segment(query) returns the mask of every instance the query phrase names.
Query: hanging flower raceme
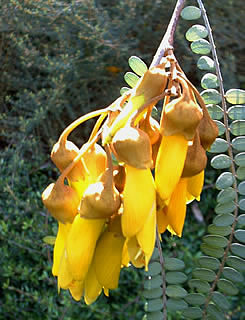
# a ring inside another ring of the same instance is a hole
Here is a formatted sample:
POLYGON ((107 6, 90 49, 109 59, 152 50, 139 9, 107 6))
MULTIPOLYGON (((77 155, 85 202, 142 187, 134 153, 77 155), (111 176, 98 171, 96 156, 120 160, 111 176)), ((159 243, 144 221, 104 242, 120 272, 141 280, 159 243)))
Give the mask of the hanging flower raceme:
MULTIPOLYGON (((159 65, 151 68, 142 75, 142 65, 138 59, 138 69, 141 77, 134 87, 127 91, 107 108, 92 112, 79 118, 66 128, 53 148, 51 158, 61 173, 57 181, 51 184, 43 191, 42 198, 44 204, 50 213, 58 222, 58 230, 54 248, 52 274, 58 278, 58 288, 69 290, 75 300, 79 300, 83 297, 86 304, 92 304, 103 291, 107 296, 110 290, 117 288, 121 269, 131 264, 138 268, 143 267, 147 270, 155 244, 156 232, 162 233, 167 229, 173 234, 181 236, 186 213, 186 204, 195 199, 199 200, 204 180, 204 170, 207 162, 206 151, 210 147, 217 135, 217 127, 210 117, 201 96, 180 70, 171 51, 159 65), (88 141, 79 149, 68 137, 71 132, 85 121, 95 116, 99 116, 88 141), (152 108, 164 98, 160 124, 152 115, 152 108)), ((134 71, 137 73, 137 65, 134 71)))

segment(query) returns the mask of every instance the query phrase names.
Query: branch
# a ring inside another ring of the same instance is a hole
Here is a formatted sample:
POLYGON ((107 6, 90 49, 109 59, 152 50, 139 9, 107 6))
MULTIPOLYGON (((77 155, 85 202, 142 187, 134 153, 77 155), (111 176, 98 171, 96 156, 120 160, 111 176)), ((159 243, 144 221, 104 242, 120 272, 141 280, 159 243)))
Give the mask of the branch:
POLYGON ((150 66, 150 68, 160 64, 161 59, 163 58, 166 52, 167 51, 173 49, 174 37, 174 35, 180 14, 184 6, 186 0, 178 0, 175 7, 174 11, 166 31, 154 57, 150 66))

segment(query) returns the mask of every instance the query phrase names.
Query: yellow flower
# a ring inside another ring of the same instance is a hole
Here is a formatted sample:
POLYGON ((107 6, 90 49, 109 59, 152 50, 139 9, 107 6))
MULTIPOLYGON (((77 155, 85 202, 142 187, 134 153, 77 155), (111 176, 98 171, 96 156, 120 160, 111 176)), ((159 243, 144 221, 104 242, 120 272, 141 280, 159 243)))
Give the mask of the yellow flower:
POLYGON ((186 198, 187 182, 187 178, 181 178, 177 184, 172 194, 168 205, 166 209, 166 213, 170 228, 169 229, 174 231, 174 233, 180 237, 181 237, 186 213, 186 198))
POLYGON ((58 276, 59 266, 64 252, 65 244, 69 230, 70 230, 71 224, 64 224, 60 222, 58 222, 58 231, 55 242, 53 256, 53 262, 52 273, 54 276, 58 276))
POLYGON ((187 203, 189 203, 195 199, 199 201, 200 199, 200 195, 203 187, 204 179, 204 170, 198 174, 189 178, 187 178, 187 195, 186 193, 187 200, 186 198, 187 203))
POLYGON ((144 226, 150 214, 155 206, 156 198, 155 190, 155 186, 154 181, 150 169, 139 169, 132 167, 128 165, 125 165, 126 171, 126 178, 125 185, 123 193, 123 211, 121 223, 122 223, 122 230, 123 234, 126 238, 130 238, 136 235, 144 226))
POLYGON ((102 290, 102 286, 101 285, 98 281, 95 271, 95 265, 94 260, 93 260, 90 266, 89 270, 85 279, 84 285, 84 300, 87 305, 92 304, 97 298, 100 294, 102 290))
POLYGON ((89 219, 81 218, 80 215, 77 215, 74 220, 71 227, 67 240, 66 246, 67 252, 67 257, 70 271, 74 280, 78 280, 80 281, 84 280, 91 264, 96 244, 105 223, 105 219, 89 219))
POLYGON ((104 287, 110 289, 116 289, 118 286, 120 272, 122 260, 122 255, 123 247, 125 240, 125 238, 121 236, 117 233, 108 231, 105 231, 101 236, 97 244, 94 256, 94 260, 96 276, 100 284, 104 287))
POLYGON ((163 201, 168 204, 171 196, 181 176, 183 169, 187 152, 188 142, 184 136, 180 135, 176 135, 174 136, 163 136, 156 160, 155 175, 155 179, 157 191, 163 201))
POLYGON ((68 288, 74 300, 79 301, 80 301, 84 291, 84 282, 82 281, 76 281, 74 280, 69 286, 68 288))

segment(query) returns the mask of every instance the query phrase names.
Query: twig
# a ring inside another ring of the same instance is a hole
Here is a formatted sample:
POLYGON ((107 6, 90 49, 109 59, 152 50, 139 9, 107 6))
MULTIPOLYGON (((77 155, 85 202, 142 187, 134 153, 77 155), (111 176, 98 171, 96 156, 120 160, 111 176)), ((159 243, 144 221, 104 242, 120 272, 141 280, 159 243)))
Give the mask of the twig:
POLYGON ((161 59, 163 58, 167 51, 173 49, 174 37, 174 35, 179 17, 182 10, 184 6, 186 0, 178 0, 175 7, 173 14, 170 21, 166 32, 161 42, 153 59, 150 67, 153 67, 159 64, 160 64, 161 59))
POLYGON ((228 143, 228 153, 231 160, 232 160, 230 169, 234 178, 233 186, 236 192, 235 200, 234 221, 232 225, 232 229, 226 249, 220 266, 218 272, 214 281, 211 288, 204 307, 203 315, 203 319, 206 319, 207 311, 207 307, 212 297, 214 291, 216 287, 218 281, 222 273, 230 248, 232 242, 235 229, 237 223, 238 209, 238 192, 236 176, 236 172, 233 154, 232 149, 229 127, 227 112, 227 107, 225 97, 225 93, 223 84, 223 80, 219 64, 218 58, 210 24, 203 4, 201 0, 196 0, 202 13, 203 19, 208 32, 208 36, 211 46, 212 54, 216 71, 216 73, 219 83, 219 91, 220 91, 222 107, 224 112, 224 120, 226 140, 228 143))

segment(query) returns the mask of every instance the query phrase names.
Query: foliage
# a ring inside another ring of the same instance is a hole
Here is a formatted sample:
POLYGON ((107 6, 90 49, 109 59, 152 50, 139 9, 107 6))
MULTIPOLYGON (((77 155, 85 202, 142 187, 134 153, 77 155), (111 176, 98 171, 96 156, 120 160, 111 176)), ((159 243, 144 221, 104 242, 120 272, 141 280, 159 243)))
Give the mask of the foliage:
MULTIPOLYGON (((59 132, 79 114, 103 106, 117 96, 129 54, 136 54, 149 63, 151 58, 167 24, 173 8, 173 1, 119 1, 112 6, 110 1, 61 1, 3 0, 0 4, 0 40, 1 72, 0 89, 1 127, 0 131, 1 151, 1 183, 3 190, 0 195, 0 209, 2 216, 0 220, 0 238, 2 246, 0 282, 1 286, 0 319, 72 319, 76 318, 89 319, 141 319, 143 314, 141 282, 143 275, 131 269, 123 273, 120 282, 120 289, 114 292, 109 299, 102 296, 96 304, 88 307, 83 304, 72 301, 69 295, 63 293, 58 297, 55 283, 51 276, 51 247, 44 244, 42 238, 47 235, 55 235, 57 227, 44 211, 40 199, 41 192, 51 179, 56 177, 56 172, 44 155, 56 140, 59 132)), ((207 0, 205 4, 212 23, 225 81, 226 89, 244 84, 244 71, 242 67, 242 51, 244 47, 244 23, 240 11, 242 1, 227 0, 222 2, 207 0)), ((204 223, 198 224, 190 211, 182 240, 164 236, 163 243, 164 257, 177 257, 185 262, 185 271, 189 280, 194 263, 201 267, 197 259, 201 254, 199 250, 200 238, 207 229, 206 223, 210 222, 213 212, 215 191, 210 188, 204 191, 201 210, 204 216, 204 223)), ((193 63, 193 56, 186 42, 183 41, 183 31, 189 23, 182 21, 176 33, 176 53, 190 78, 195 82, 200 75, 193 63)), ((239 294, 229 298, 231 305, 227 315, 231 319, 238 319, 245 315, 241 308, 244 304, 244 288, 238 283, 240 290, 239 294)), ((207 173, 206 182, 208 186, 213 182, 216 174, 214 170, 207 173)), ((80 144, 88 134, 88 128, 84 127, 83 136, 74 136, 80 144)), ((181 317, 179 312, 169 314, 169 319, 177 319, 181 317)), ((240 166, 237 171, 244 181, 244 166, 240 166)), ((244 150, 232 149, 237 153, 244 150)), ((190 290, 185 282, 184 289, 190 290)))

